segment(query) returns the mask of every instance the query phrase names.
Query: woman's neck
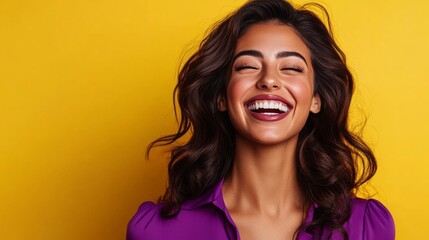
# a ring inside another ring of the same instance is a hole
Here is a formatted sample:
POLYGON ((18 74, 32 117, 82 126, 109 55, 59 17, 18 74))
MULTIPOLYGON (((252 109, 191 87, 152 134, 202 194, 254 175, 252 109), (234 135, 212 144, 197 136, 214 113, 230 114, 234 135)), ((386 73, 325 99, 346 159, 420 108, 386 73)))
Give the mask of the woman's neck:
POLYGON ((262 145, 247 141, 238 137, 236 140, 236 148, 233 168, 230 176, 225 180, 223 188, 224 197, 229 209, 233 211, 257 211, 261 214, 272 216, 280 215, 285 212, 296 211, 302 211, 304 202, 304 198, 297 181, 295 157, 297 138, 277 145, 262 145))

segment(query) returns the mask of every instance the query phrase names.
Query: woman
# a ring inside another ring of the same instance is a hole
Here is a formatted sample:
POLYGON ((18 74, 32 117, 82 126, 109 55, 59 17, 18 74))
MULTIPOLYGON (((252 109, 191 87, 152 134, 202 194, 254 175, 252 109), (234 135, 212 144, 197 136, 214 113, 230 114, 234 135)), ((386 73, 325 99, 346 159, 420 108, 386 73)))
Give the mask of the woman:
POLYGON ((199 49, 186 63, 180 73, 176 93, 181 112, 181 122, 177 133, 158 139, 149 146, 171 144, 186 134, 192 134, 188 142, 173 149, 169 166, 169 184, 165 194, 157 205, 150 202, 143 203, 129 224, 127 236, 128 240, 153 239, 381 239, 385 240, 394 239, 394 226, 392 217, 386 208, 376 200, 366 200, 355 197, 356 190, 374 175, 376 170, 376 160, 370 148, 348 128, 348 112, 353 90, 353 79, 345 63, 345 57, 320 19, 309 10, 293 8, 290 4, 281 0, 258 0, 249 2, 219 23, 203 41, 199 49))

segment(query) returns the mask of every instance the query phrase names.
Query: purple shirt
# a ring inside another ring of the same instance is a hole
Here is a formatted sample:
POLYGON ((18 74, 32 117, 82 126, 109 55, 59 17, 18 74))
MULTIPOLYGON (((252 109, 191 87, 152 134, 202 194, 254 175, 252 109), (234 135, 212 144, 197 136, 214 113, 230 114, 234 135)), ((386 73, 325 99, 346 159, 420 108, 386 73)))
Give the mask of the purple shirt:
MULTIPOLYGON (((224 202, 222 194, 222 188, 223 180, 210 191, 198 198, 186 202, 182 204, 181 210, 177 217, 170 219, 163 219, 160 214, 161 205, 150 202, 143 203, 129 223, 127 233, 127 240, 222 240, 226 239, 233 240, 239 240, 240 238, 238 230, 229 213, 224 202)), ((394 223, 391 214, 381 203, 374 199, 366 200, 358 198, 353 198, 351 205, 352 210, 350 219, 343 225, 349 236, 349 240, 393 240, 395 235, 394 223)), ((297 240, 309 240, 318 237, 304 231, 300 231, 297 236, 297 240)), ((305 223, 311 222, 315 208, 318 208, 313 204, 310 208, 306 218, 305 223)), ((342 239, 340 234, 334 232, 332 240, 342 239)), ((328 232, 324 231, 322 239, 326 239, 328 232)))

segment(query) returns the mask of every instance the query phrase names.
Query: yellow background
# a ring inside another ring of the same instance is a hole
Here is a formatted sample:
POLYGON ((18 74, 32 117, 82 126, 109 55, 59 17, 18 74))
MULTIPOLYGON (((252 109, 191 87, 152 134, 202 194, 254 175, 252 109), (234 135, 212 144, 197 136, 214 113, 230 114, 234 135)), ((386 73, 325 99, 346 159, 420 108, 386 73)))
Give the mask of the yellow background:
MULTIPOLYGON (((171 93, 175 84, 180 58, 188 50, 193 50, 209 26, 243 2, 227 0, 215 1, 187 0, 178 1, 116 0, 58 0, 28 1, 0 1, 0 240, 44 239, 124 239, 127 222, 143 200, 155 200, 163 191, 165 184, 165 155, 160 148, 152 154, 150 162, 144 160, 145 147, 152 139, 175 130, 171 93)), ((368 118, 365 137, 374 148, 379 162, 379 171, 372 183, 372 189, 378 192, 376 196, 390 209, 396 222, 397 239, 422 239, 426 237, 429 193, 427 172, 429 165, 428 149, 429 85, 429 2, 421 0, 408 3, 399 0, 383 1, 364 0, 360 1, 327 0, 321 1, 331 14, 336 38, 345 52, 358 84, 353 111, 354 119, 362 119, 362 110, 368 118)))

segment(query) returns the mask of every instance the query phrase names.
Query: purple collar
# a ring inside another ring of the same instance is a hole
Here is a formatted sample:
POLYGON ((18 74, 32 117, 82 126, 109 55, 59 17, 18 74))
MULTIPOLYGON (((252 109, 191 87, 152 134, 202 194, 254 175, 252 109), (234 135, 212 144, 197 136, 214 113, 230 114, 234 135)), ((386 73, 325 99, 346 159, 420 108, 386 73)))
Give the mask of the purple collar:
MULTIPOLYGON (((229 213, 224 201, 222 191, 222 187, 224 182, 224 178, 222 180, 206 193, 199 197, 185 202, 182 205, 181 209, 187 210, 195 209, 207 204, 212 204, 219 208, 225 215, 231 225, 236 229, 236 233, 233 235, 236 235, 236 239, 240 239, 238 231, 236 226, 232 218, 229 213)), ((310 223, 313 217, 314 211, 317 206, 314 202, 309 209, 305 220, 305 224, 310 223)), ((302 230, 298 235, 300 240, 312 239, 312 235, 302 230)))

